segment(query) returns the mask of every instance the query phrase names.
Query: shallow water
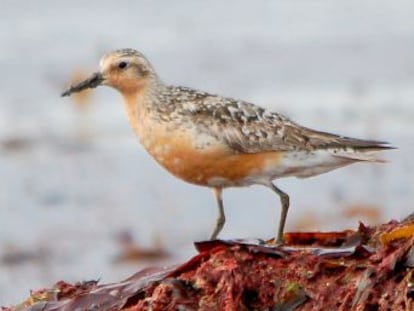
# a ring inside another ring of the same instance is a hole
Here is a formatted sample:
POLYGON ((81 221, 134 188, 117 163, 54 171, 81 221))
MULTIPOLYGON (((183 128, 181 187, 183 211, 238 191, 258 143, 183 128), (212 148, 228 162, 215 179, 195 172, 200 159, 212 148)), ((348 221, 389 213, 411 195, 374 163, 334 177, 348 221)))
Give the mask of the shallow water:
MULTIPOLYGON (((149 263, 145 262, 128 265, 115 265, 112 260, 120 249, 115 237, 122 231, 129 230, 140 244, 148 247, 159 241, 174 257, 157 264, 177 263, 195 253, 191 242, 209 237, 216 215, 216 208, 210 191, 178 181, 160 168, 140 147, 125 119, 120 96, 113 90, 102 88, 91 94, 84 109, 77 107, 71 99, 63 99, 58 96, 75 72, 95 71, 100 55, 113 48, 130 47, 141 49, 152 61, 165 81, 245 99, 284 113, 305 126, 353 136, 388 140, 400 148, 384 155, 390 162, 384 165, 359 164, 310 179, 287 179, 278 181, 278 185, 290 194, 292 205, 288 220, 288 229, 304 229, 337 230, 357 226, 358 220, 371 223, 404 217, 411 212, 414 193, 412 156, 414 128, 414 26, 412 1, 318 1, 262 2, 253 6, 250 1, 210 1, 208 7, 188 0, 176 4, 159 1, 121 1, 103 4, 99 1, 57 3, 49 0, 25 3, 11 0, 1 2, 0 28, 9 30, 0 32, 0 67, 2 71, 0 89, 0 305, 15 303, 27 297, 30 289, 49 286, 61 278, 71 282, 99 277, 104 282, 121 280, 149 263), (350 206, 368 210, 366 215, 349 216, 350 206)), ((222 237, 271 237, 278 221, 279 201, 271 192, 261 186, 245 189, 229 189, 224 193, 227 221, 222 237)))

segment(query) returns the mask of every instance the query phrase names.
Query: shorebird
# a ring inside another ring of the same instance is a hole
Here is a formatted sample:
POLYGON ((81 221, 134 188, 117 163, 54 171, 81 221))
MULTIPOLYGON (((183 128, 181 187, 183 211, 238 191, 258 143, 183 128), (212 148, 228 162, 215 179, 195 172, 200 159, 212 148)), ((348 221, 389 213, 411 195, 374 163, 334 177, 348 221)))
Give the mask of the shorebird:
POLYGON ((162 81, 147 58, 139 51, 132 49, 120 49, 104 55, 100 62, 100 70, 85 80, 68 88, 61 96, 67 96, 73 93, 103 85, 115 88, 122 94, 129 122, 144 147, 157 162, 175 176, 189 183, 209 187, 213 190, 218 209, 218 216, 210 239, 216 239, 225 224, 225 217, 222 196, 223 189, 230 187, 241 187, 253 185, 262 185, 268 187, 280 197, 281 205, 280 219, 276 236, 277 242, 283 242, 284 229, 289 206, 289 196, 272 182, 277 178, 292 176, 303 178, 314 176, 357 162, 382 162, 372 152, 393 148, 386 142, 351 138, 315 130, 299 125, 281 114, 267 110, 246 101, 228 98, 185 87, 168 85, 162 81))

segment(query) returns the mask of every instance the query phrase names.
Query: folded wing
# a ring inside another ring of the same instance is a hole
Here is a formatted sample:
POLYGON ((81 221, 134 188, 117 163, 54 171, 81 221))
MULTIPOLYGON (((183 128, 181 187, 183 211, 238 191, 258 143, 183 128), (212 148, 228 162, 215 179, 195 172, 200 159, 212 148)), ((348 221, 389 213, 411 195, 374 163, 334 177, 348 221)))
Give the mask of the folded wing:
POLYGON ((245 153, 254 153, 270 151, 308 151, 324 149, 335 151, 339 156, 347 153, 376 151, 393 148, 387 142, 381 141, 357 139, 314 130, 296 124, 283 115, 269 111, 250 103, 209 95, 203 98, 193 110, 192 117, 205 131, 223 141, 234 150, 245 153))

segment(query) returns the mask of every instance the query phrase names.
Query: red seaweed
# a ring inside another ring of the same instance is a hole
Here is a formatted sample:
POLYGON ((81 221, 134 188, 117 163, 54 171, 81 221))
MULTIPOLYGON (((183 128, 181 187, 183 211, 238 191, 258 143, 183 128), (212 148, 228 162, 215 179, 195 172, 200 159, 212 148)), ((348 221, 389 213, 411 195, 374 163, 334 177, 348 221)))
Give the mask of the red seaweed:
POLYGON ((17 306, 3 310, 49 311, 70 310, 234 310, 414 310, 413 246, 414 242, 412 223, 393 221, 376 227, 370 227, 360 224, 357 231, 318 233, 287 233, 285 245, 274 245, 272 241, 252 240, 221 240, 198 242, 194 244, 199 253, 184 264, 168 268, 148 268, 119 283, 99 285, 97 281, 77 283, 73 285, 60 281, 51 288, 32 292, 28 300, 17 306))

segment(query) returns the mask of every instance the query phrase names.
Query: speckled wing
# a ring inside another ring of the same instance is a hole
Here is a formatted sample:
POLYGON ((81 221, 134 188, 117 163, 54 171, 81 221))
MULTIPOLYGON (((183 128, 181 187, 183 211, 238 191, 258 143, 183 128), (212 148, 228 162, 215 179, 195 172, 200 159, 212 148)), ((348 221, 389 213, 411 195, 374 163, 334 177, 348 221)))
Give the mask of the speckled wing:
POLYGON ((217 102, 215 97, 206 100, 209 106, 213 125, 206 128, 216 137, 222 140, 233 149, 246 153, 255 153, 267 151, 278 151, 293 150, 297 148, 297 145, 304 145, 305 142, 294 124, 288 118, 276 113, 271 113, 260 107, 246 102, 220 98, 217 102), (291 135, 286 135, 288 131, 291 135))
POLYGON ((190 103, 190 109, 193 121, 203 130, 223 141, 234 150, 245 153, 254 153, 270 151, 289 151, 327 149, 345 149, 350 148, 365 151, 385 149, 390 149, 386 142, 356 139, 313 130, 299 125, 280 114, 271 112, 253 104, 247 102, 211 95, 206 93, 196 92, 197 100, 190 103))

